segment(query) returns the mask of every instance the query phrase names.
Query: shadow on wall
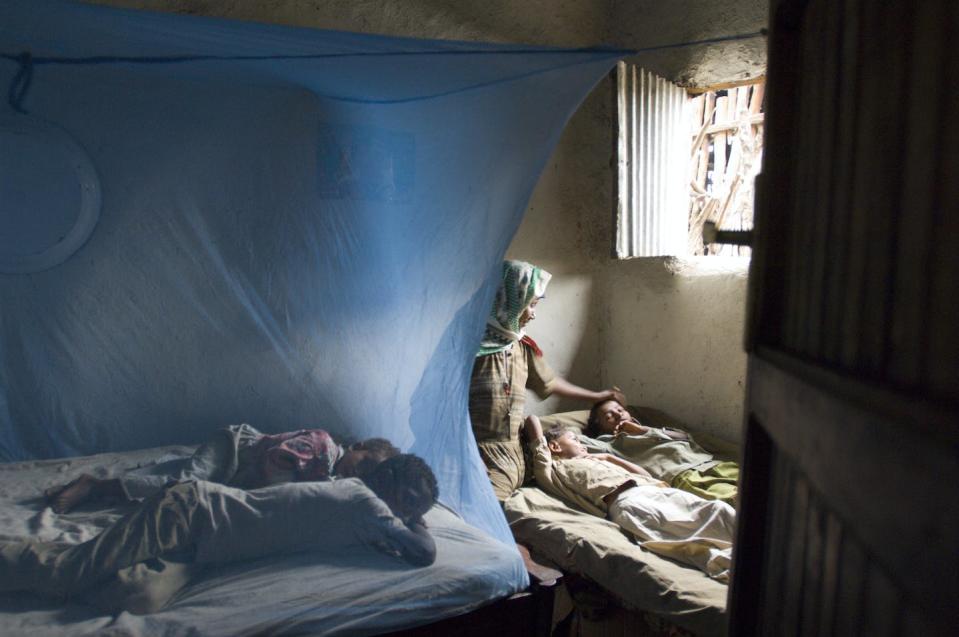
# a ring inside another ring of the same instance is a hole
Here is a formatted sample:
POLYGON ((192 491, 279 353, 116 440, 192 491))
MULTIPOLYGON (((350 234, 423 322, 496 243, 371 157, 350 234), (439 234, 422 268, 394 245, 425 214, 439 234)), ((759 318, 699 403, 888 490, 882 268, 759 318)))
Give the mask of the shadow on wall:
MULTIPOLYGON (((576 319, 572 317, 567 307, 555 307, 555 313, 563 331, 558 335, 572 358, 562 369, 556 371, 574 383, 590 389, 600 389, 603 356, 602 345, 602 338, 604 322, 601 299, 597 293, 597 285, 594 276, 577 275, 574 291, 576 305, 585 311, 576 319)), ((562 398, 556 398, 556 411, 564 411, 588 408, 589 404, 562 398)))
MULTIPOLYGON (((602 308, 597 303, 596 284, 591 274, 555 272, 548 264, 542 267, 554 274, 545 298, 538 307, 536 320, 529 325, 528 332, 543 351, 546 361, 558 374, 579 385, 589 388, 597 387, 601 378, 600 333, 598 327, 602 321, 602 308)), ((587 407, 587 403, 566 400, 556 396, 541 401, 530 391, 527 400, 527 412, 539 415, 587 407)))

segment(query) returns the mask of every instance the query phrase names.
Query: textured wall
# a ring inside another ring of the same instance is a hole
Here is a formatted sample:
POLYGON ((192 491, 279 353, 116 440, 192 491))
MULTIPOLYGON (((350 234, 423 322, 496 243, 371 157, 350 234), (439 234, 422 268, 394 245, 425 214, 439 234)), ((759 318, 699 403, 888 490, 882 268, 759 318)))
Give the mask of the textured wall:
MULTIPOLYGON (((401 36, 522 43, 574 47, 604 43, 627 48, 641 48, 757 31, 766 26, 768 0, 484 0, 480 2, 453 0, 85 0, 89 3, 302 26, 401 36)), ((634 60, 659 74, 684 86, 701 86, 762 75, 765 69, 765 40, 756 40, 643 53, 634 60)))
POLYGON ((289 25, 410 37, 528 43, 561 46, 588 46, 601 41, 606 31, 608 10, 605 3, 586 0, 486 0, 474 3, 455 0, 116 0, 86 0, 91 3, 122 7, 174 12, 289 25))
MULTIPOLYGON (((731 440, 739 437, 745 356, 741 350, 745 277, 729 274, 701 278, 696 267, 679 276, 659 260, 617 262, 611 259, 614 164, 613 157, 613 85, 608 79, 600 83, 568 125, 535 190, 523 224, 509 249, 508 256, 535 262, 556 275, 531 331, 557 370, 579 384, 597 388, 609 382, 619 383, 635 403, 652 404, 731 440)), ((639 0, 493 0, 471 3, 448 0, 96 0, 101 4, 303 26, 416 37, 525 43, 573 47, 604 43, 635 48, 758 30, 765 25, 766 0, 639 0)), ((742 43, 671 50, 637 57, 637 61, 674 80, 699 86, 760 74, 765 66, 764 39, 742 43)), ((539 413, 581 406, 552 398, 541 404, 533 400, 532 408, 539 413)))
MULTIPOLYGON (((611 0, 609 42, 627 48, 641 48, 670 43, 697 41, 725 36, 757 32, 767 26, 768 0, 611 0)), ((755 77, 766 73, 765 37, 746 40, 644 53, 635 56, 630 60, 685 87, 701 87, 755 77)))
POLYGON ((607 300, 605 318, 600 330, 603 352, 605 381, 622 385, 632 402, 657 406, 696 428, 727 439, 738 439, 745 382, 746 360, 743 350, 743 326, 745 310, 747 258, 721 257, 698 257, 683 261, 668 259, 639 259, 614 263, 608 268, 603 295, 607 300))

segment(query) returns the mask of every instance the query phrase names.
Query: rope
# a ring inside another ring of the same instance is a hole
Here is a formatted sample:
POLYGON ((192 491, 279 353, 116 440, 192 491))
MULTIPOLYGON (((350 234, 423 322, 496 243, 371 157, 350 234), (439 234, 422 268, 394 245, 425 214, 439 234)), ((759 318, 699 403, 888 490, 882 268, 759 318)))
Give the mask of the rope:
MULTIPOLYGON (((755 32, 653 46, 636 49, 593 48, 544 50, 540 49, 518 49, 502 51, 479 50, 435 51, 354 52, 348 53, 308 54, 239 55, 235 56, 205 55, 153 56, 91 56, 79 57, 33 56, 27 50, 18 54, 0 53, 0 59, 16 62, 20 67, 11 82, 8 94, 8 102, 15 111, 26 114, 22 104, 32 83, 34 66, 47 65, 162 64, 177 64, 203 62, 244 61, 315 60, 372 57, 407 57, 441 55, 546 55, 571 52, 600 52, 625 56, 661 50, 765 37, 766 33, 765 29, 755 32)), ((440 96, 448 93, 392 100, 363 100, 333 96, 327 96, 339 100, 372 103, 398 103, 440 96)), ((490 84, 489 81, 465 88, 476 88, 490 84)), ((525 77, 531 74, 526 73, 517 77, 525 77)))

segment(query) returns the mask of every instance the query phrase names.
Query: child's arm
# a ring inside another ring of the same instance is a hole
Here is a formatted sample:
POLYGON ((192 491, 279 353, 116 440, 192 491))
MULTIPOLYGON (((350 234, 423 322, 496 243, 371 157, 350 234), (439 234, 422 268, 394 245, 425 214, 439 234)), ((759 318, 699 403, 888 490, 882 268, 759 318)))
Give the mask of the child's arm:
POLYGON ((436 547, 435 542, 422 520, 417 520, 409 523, 406 528, 400 553, 402 558, 414 566, 423 567, 431 565, 436 559, 436 547))
POLYGON ((666 436, 674 440, 685 441, 691 440, 689 434, 683 431, 664 427, 660 429, 666 436))
POLYGON ((602 454, 596 454, 595 457, 599 457, 601 459, 621 467, 632 473, 651 478, 653 478, 650 473, 643 468, 637 465, 619 457, 613 454, 602 454))
MULTIPOLYGON (((654 428, 645 426, 634 420, 623 420, 614 428, 614 435, 622 433, 629 435, 643 435, 654 428)), ((688 441, 690 438, 687 433, 679 430, 664 428, 658 429, 665 435, 673 440, 688 441)))
POLYGON ((533 415, 529 415, 525 421, 525 430, 528 442, 532 445, 534 444, 544 437, 541 423, 537 416, 533 415))
POLYGON ((540 420, 534 415, 529 415, 525 422, 525 427, 526 436, 533 454, 534 475, 538 486, 548 490, 554 487, 553 465, 551 453, 546 445, 540 420))
POLYGON ((629 435, 642 435, 648 432, 649 428, 640 424, 640 423, 634 420, 621 420, 615 427, 613 431, 614 435, 622 433, 629 435))

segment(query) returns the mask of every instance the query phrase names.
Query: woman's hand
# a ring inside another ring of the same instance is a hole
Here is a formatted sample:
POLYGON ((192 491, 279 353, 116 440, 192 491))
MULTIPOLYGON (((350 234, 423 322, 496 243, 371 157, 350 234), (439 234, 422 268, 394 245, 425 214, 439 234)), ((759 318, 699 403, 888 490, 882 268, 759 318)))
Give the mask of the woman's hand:
POLYGON ((627 399, 621 389, 614 385, 612 388, 602 392, 602 399, 598 402, 604 402, 609 400, 613 400, 625 407, 627 404, 627 399))
POLYGON ((601 391, 592 391, 573 384, 563 378, 557 377, 552 382, 550 391, 550 395, 556 395, 572 399, 587 401, 591 403, 604 402, 611 400, 618 402, 625 407, 626 402, 626 398, 622 391, 617 387, 601 391))

